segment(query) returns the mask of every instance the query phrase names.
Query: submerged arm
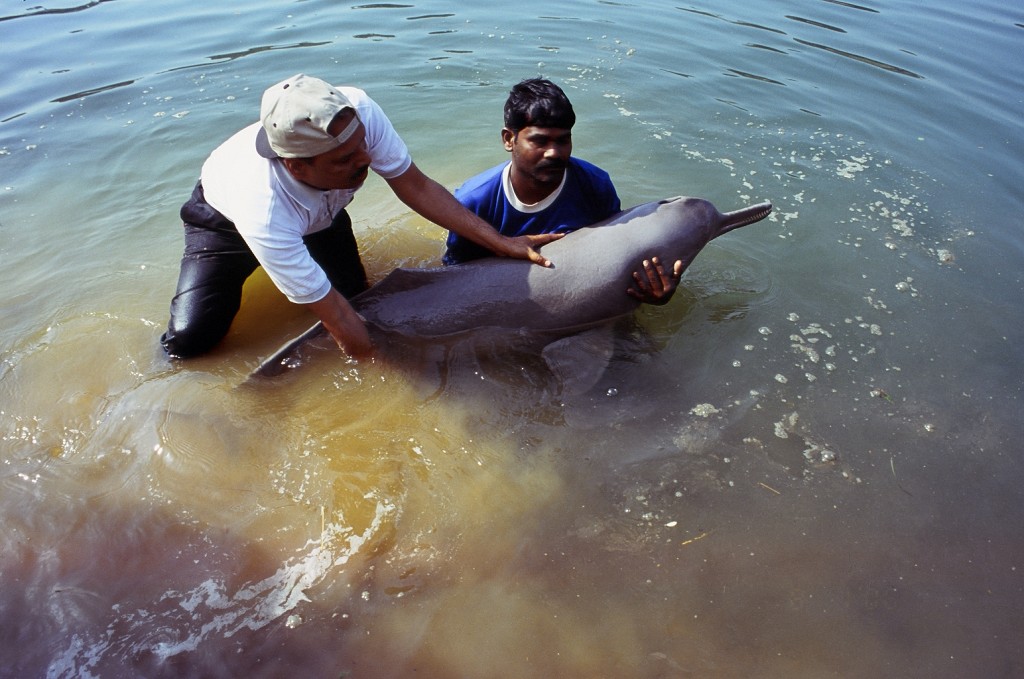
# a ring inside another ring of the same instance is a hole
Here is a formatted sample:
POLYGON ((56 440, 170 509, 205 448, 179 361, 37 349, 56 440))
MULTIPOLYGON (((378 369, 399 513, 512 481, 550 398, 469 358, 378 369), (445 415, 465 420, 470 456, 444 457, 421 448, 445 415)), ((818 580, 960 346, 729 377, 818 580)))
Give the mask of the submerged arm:
POLYGON ((318 316, 339 347, 355 358, 362 358, 370 355, 373 347, 367 330, 364 321, 344 297, 337 290, 332 287, 327 295, 319 301, 311 303, 305 305, 318 316))

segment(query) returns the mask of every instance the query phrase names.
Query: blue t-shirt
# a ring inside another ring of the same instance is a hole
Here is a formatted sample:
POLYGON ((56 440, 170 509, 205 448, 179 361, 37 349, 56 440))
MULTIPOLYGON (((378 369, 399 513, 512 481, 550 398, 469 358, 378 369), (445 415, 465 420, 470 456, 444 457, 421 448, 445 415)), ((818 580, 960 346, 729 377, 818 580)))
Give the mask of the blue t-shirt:
MULTIPOLYGON (((501 234, 509 237, 556 232, 568 232, 600 221, 620 211, 620 200, 608 174, 593 164, 573 157, 569 160, 564 184, 557 198, 542 211, 529 213, 518 210, 510 204, 503 189, 502 173, 508 163, 496 166, 466 181, 454 194, 463 205, 496 228, 501 234)), ((444 264, 456 264, 491 255, 490 251, 463 237, 451 232, 447 240, 447 249, 443 257, 444 264)))

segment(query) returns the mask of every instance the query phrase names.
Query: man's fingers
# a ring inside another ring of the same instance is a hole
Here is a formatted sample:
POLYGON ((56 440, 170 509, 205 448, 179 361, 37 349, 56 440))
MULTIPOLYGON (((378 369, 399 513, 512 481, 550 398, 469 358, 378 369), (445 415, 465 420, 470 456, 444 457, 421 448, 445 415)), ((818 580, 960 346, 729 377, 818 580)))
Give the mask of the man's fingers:
POLYGON ((563 238, 566 234, 564 233, 547 233, 543 234, 537 234, 526 236, 533 247, 538 248, 546 244, 563 238))
POLYGON ((526 259, 536 264, 546 267, 553 267, 552 262, 541 254, 538 250, 545 244, 561 239, 565 234, 557 233, 559 234, 550 233, 548 234, 537 234, 518 237, 511 239, 515 244, 514 248, 508 251, 505 255, 514 257, 526 259))
POLYGON ((684 266, 681 260, 676 260, 668 271, 659 258, 655 256, 641 261, 641 266, 632 272, 634 286, 627 289, 627 294, 643 302, 654 304, 663 304, 671 298, 677 286, 683 272, 684 266))
POLYGON ((645 269, 652 291, 657 295, 664 291, 667 283, 663 267, 657 257, 653 257, 648 264, 647 260, 644 263, 645 269))
POLYGON ((534 263, 549 268, 552 266, 551 262, 537 251, 536 249, 530 248, 529 251, 529 259, 534 263))

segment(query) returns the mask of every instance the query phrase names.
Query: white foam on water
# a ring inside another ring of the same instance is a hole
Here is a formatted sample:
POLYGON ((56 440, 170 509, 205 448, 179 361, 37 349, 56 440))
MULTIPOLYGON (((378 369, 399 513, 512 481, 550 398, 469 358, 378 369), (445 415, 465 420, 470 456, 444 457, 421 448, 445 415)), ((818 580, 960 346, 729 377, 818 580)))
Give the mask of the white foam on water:
POLYGON ((187 592, 167 591, 153 606, 154 612, 144 609, 123 612, 114 607, 114 617, 97 639, 75 634, 49 665, 46 676, 50 679, 93 677, 98 666, 112 655, 136 655, 149 652, 164 661, 180 653, 196 651, 205 641, 229 637, 243 629, 258 630, 288 614, 300 603, 310 601, 307 592, 328 578, 338 579, 337 569, 344 567, 379 531, 382 525, 397 510, 394 504, 378 499, 373 519, 364 532, 355 535, 350 527, 335 523, 326 524, 320 539, 308 541, 297 557, 285 561, 273 575, 229 593, 223 579, 208 579, 187 592), (172 603, 170 608, 160 604, 172 603))

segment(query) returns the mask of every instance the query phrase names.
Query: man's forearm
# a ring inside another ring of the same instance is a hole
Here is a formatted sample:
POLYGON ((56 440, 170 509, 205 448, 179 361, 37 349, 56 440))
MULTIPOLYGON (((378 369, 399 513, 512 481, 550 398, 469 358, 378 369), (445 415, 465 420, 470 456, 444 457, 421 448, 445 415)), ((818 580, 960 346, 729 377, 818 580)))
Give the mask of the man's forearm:
POLYGON ((488 249, 498 255, 528 260, 543 266, 551 266, 550 262, 538 252, 538 248, 561 237, 563 234, 542 234, 510 238, 502 235, 492 226, 462 205, 447 189, 425 175, 414 164, 400 176, 387 180, 396 195, 407 205, 425 218, 488 249))
POLYGON ((501 251, 505 239, 487 222, 466 208, 444 187, 434 180, 425 176, 414 164, 405 175, 391 182, 397 196, 409 207, 428 220, 493 251, 501 251))

